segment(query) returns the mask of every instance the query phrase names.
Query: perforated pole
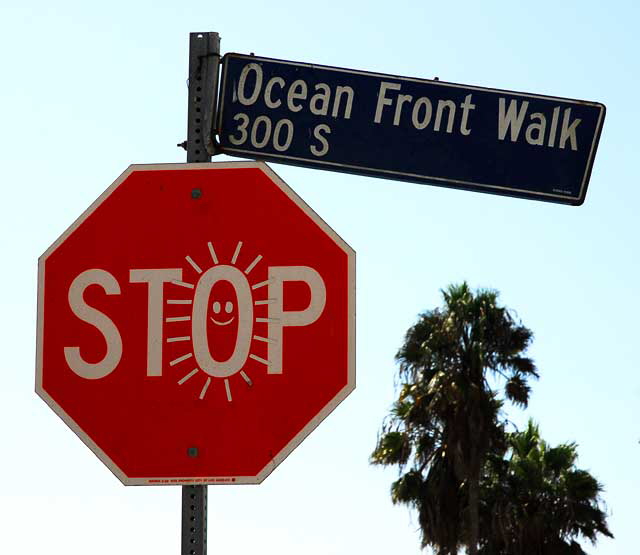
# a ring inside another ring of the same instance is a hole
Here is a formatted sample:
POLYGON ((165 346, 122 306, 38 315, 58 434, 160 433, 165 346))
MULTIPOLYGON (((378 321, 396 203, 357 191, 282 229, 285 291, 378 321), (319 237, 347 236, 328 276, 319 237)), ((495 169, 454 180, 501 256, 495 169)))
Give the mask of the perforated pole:
POLYGON ((220 57, 220 38, 217 32, 190 33, 189 68, 189 86, 187 150, 187 162, 208 162, 216 151, 213 130, 216 124, 217 102, 218 72, 220 57))
POLYGON ((207 529, 207 486, 182 486, 182 555, 206 555, 207 551, 206 535, 207 529))
MULTIPOLYGON (((212 32, 190 33, 188 104, 188 119, 186 148, 187 152, 187 162, 209 162, 215 151, 214 129, 216 121, 218 71, 220 56, 220 39, 218 33, 212 32)), ((207 555, 207 485, 190 485, 182 487, 182 555, 207 555)), ((198 446, 188 448, 185 457, 198 457, 198 446)), ((191 197, 197 203, 202 193, 194 188, 191 197)))

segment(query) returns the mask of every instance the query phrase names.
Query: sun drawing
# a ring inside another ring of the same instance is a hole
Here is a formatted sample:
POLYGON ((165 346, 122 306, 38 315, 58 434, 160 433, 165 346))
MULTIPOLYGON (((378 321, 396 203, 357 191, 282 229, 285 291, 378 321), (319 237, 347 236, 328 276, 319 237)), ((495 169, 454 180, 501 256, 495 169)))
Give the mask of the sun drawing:
POLYGON ((262 255, 246 258, 252 261, 245 266, 242 262, 242 241, 238 241, 229 263, 220 263, 212 242, 207 243, 212 265, 204 271, 200 264, 190 256, 185 256, 190 274, 192 269, 197 275, 197 279, 189 281, 186 277, 171 282, 171 294, 166 301, 166 305, 183 305, 186 310, 183 315, 165 317, 168 330, 166 342, 178 346, 188 343, 192 349, 184 348, 180 354, 169 362, 169 367, 190 370, 176 382, 181 385, 200 376, 199 399, 203 399, 215 385, 214 377, 223 380, 227 402, 233 401, 232 386, 234 382, 244 383, 245 387, 253 387, 253 381, 245 368, 250 358, 258 365, 271 366, 270 360, 249 351, 254 350, 261 352, 259 344, 271 343, 275 340, 268 338, 268 325, 271 320, 266 316, 255 317, 254 308, 273 303, 273 299, 263 298, 255 299, 253 295, 268 291, 269 279, 250 284, 249 276, 262 259, 262 255), (218 360, 220 352, 230 354, 225 360, 218 360), (255 324, 264 332, 254 333, 255 324))

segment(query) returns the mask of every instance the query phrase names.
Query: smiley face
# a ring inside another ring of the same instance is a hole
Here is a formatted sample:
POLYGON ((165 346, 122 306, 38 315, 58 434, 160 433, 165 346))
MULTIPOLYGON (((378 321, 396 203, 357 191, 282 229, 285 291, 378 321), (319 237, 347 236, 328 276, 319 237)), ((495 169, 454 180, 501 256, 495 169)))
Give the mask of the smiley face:
MULTIPOLYGON (((210 318, 213 323, 220 326, 224 326, 229 324, 235 319, 235 315, 225 320, 219 321, 212 316, 210 318)), ((219 315, 222 311, 222 304, 218 301, 214 301, 212 305, 212 309, 214 314, 219 315)), ((227 300, 224 305, 224 311, 228 316, 233 310, 233 302, 227 300)))

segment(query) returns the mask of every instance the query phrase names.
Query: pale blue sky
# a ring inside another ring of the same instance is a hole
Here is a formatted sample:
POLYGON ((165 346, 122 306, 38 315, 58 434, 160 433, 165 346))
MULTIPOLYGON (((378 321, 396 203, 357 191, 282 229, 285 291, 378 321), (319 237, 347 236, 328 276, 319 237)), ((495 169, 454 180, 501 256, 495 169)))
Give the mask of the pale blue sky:
MULTIPOLYGON (((580 463, 603 482, 614 540, 603 540, 588 552, 613 555, 637 553, 637 495, 640 490, 640 380, 637 356, 638 208, 640 196, 637 166, 639 147, 638 9, 633 2, 416 2, 189 2, 92 2, 16 2, 2 8, 1 57, 0 150, 3 162, 0 247, 4 261, 1 329, 2 359, 0 472, 5 481, 0 498, 0 553, 54 554, 179 553, 180 488, 125 488, 33 392, 37 258, 130 163, 183 162, 186 155, 174 145, 185 138, 188 32, 219 31, 223 50, 387 73, 597 101, 607 105, 607 116, 585 204, 578 208, 276 165, 271 166, 357 251, 357 390, 260 486, 210 488, 209 553, 352 554, 419 553, 417 523, 403 507, 392 507, 387 490, 396 473, 367 466, 379 426, 394 396, 394 353, 419 312, 440 303, 439 289, 458 280, 496 289, 536 336, 531 351, 542 377, 534 386, 529 412, 550 442, 573 440, 579 443, 580 463)), ((525 414, 513 410, 512 419, 523 423, 525 414)))

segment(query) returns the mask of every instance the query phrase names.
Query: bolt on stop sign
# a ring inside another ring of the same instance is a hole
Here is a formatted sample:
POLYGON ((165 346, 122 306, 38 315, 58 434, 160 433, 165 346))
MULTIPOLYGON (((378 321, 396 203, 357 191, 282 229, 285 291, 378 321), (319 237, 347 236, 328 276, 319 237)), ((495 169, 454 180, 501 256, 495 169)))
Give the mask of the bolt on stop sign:
POLYGON ((355 387, 355 252, 264 163, 131 165, 39 259, 37 374, 35 390, 125 484, 201 484, 261 482, 355 387))

